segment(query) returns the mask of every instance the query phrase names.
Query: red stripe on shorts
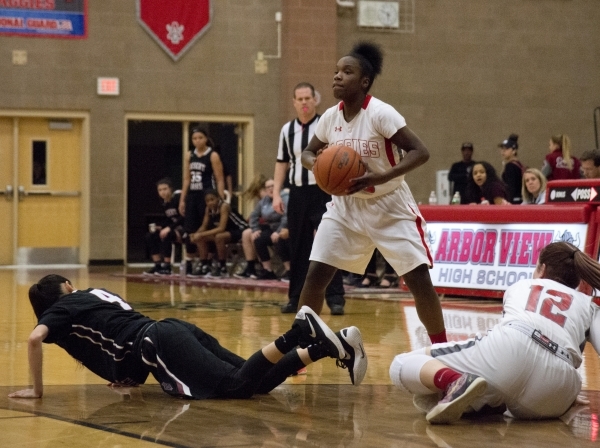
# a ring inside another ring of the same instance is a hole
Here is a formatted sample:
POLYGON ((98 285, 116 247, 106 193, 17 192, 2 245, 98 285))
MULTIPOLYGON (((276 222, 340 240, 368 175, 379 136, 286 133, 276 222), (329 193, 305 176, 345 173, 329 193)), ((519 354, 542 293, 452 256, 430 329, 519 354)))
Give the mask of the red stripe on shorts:
POLYGON ((426 245, 424 232, 422 227, 423 221, 422 217, 417 213, 413 210, 411 206, 407 204, 407 205, 416 216, 416 221, 415 223, 417 227, 418 232, 421 238, 421 241, 425 250, 431 266, 433 267, 433 260, 431 254, 429 250, 429 246, 427 244, 426 245))

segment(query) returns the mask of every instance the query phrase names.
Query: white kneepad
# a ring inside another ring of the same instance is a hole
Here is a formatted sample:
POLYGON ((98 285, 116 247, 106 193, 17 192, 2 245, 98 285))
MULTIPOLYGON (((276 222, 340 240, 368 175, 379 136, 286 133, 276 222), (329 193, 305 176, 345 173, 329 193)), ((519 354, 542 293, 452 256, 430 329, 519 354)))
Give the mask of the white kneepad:
POLYGON ((425 363, 433 359, 431 356, 411 352, 398 355, 394 358, 390 366, 390 379, 395 386, 404 391, 413 394, 431 394, 434 393, 420 382, 420 371, 425 363))

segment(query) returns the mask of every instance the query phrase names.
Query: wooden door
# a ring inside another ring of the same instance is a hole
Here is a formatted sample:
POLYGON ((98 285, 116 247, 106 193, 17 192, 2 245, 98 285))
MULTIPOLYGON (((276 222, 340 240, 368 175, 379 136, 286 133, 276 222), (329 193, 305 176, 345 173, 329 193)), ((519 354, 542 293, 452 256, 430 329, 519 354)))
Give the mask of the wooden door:
POLYGON ((18 118, 18 182, 16 188, 17 213, 16 258, 19 264, 79 263, 81 208, 81 172, 82 124, 81 120, 68 120, 56 121, 46 118, 18 118))
POLYGON ((14 122, 13 118, 6 117, 0 117, 0 230, 0 265, 13 264, 15 246, 14 241, 15 198, 13 194, 14 190, 14 160, 13 156, 14 150, 14 122))

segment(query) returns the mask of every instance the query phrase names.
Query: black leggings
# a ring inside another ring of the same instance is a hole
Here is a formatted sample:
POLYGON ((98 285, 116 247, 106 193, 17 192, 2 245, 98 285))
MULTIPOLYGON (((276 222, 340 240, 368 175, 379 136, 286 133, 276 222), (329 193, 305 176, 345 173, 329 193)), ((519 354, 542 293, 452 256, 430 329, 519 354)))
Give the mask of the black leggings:
POLYGON ((199 399, 212 398, 249 398, 255 393, 267 393, 303 366, 295 349, 288 353, 275 365, 267 361, 260 350, 250 357, 248 361, 221 346, 217 340, 194 325, 181 320, 169 318, 155 323, 148 329, 143 337, 141 352, 142 359, 165 392, 175 396, 199 399))
POLYGON ((201 225, 205 214, 205 208, 206 208, 204 195, 204 191, 194 191, 187 194, 185 202, 185 208, 184 225, 185 231, 189 234, 196 232, 201 225))
POLYGON ((270 261, 270 254, 268 248, 269 246, 273 246, 277 254, 283 263, 290 261, 290 253, 289 240, 280 238, 276 244, 272 244, 271 235, 274 233, 269 226, 261 226, 261 234, 254 241, 254 245, 258 258, 262 261, 270 261))
MULTIPOLYGON (((171 256, 172 244, 177 242, 177 241, 184 233, 184 228, 180 226, 175 229, 171 229, 165 239, 161 239, 158 231, 146 234, 146 246, 148 249, 150 255, 160 255, 162 260, 163 257, 167 258, 171 256)), ((196 244, 186 243, 186 249, 188 253, 194 253, 197 249, 196 244)))

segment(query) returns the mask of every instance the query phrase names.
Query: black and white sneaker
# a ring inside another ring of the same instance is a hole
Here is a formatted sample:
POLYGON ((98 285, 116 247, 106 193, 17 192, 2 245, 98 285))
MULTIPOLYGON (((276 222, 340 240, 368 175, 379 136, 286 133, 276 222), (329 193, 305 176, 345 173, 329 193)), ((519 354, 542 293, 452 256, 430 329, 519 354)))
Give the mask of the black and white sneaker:
POLYGON ((300 346, 303 347, 316 343, 325 345, 331 357, 336 358, 344 358, 346 354, 341 341, 336 335, 314 311, 309 306, 302 306, 297 313, 292 327, 299 326, 302 331, 304 337, 300 342, 300 346))
POLYGON ((210 265, 208 264, 202 264, 193 269, 192 272, 188 273, 187 276, 190 277, 197 278, 207 276, 210 272, 210 265))
POLYGON ((238 273, 234 273, 233 275, 235 278, 244 279, 252 278, 252 274, 255 274, 254 269, 250 268, 247 266, 242 272, 238 273))
POLYGON ((336 364, 340 367, 347 368, 349 373, 352 384, 356 386, 360 385, 363 380, 366 373, 368 362, 367 356, 364 347, 360 331, 357 327, 353 326, 342 329, 335 333, 341 342, 347 356, 337 359, 336 364))
POLYGON ((160 268, 155 274, 161 276, 170 276, 172 273, 171 264, 169 264, 163 263, 160 268))
POLYGON ((207 277, 214 278, 225 278, 229 277, 229 273, 226 267, 224 266, 223 266, 217 269, 216 269, 208 274, 207 277))
POLYGON ((485 379, 476 375, 468 373, 463 373, 460 378, 450 384, 443 399, 427 413, 426 419, 429 423, 436 424, 448 424, 459 420, 463 414, 475 399, 484 394, 487 388, 487 383, 485 379))
POLYGON ((155 275, 160 269, 160 264, 155 264, 153 267, 148 270, 143 272, 143 275, 155 275))
POLYGON ((264 269, 254 277, 250 276, 253 278, 260 280, 277 280, 278 278, 274 272, 264 269))

